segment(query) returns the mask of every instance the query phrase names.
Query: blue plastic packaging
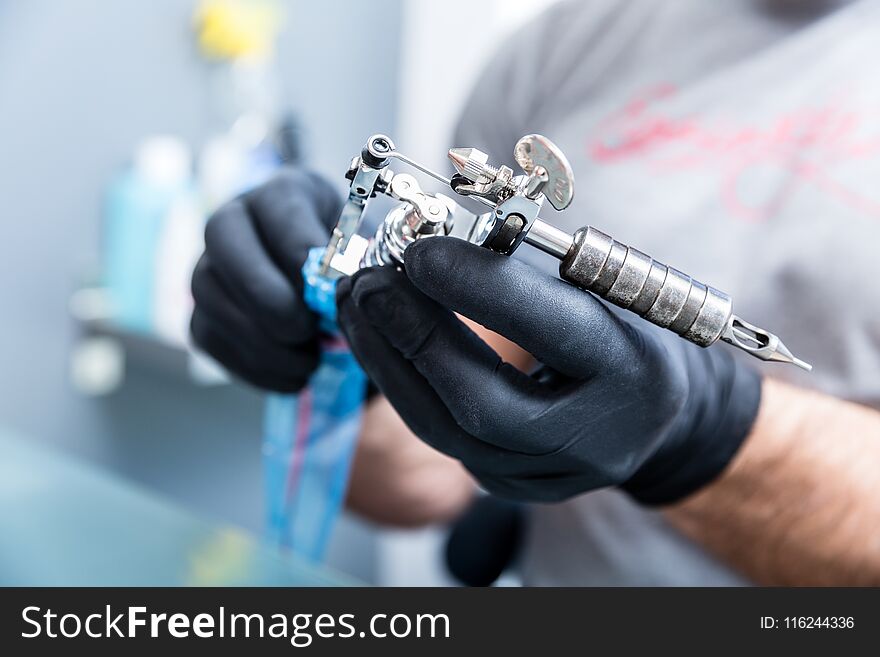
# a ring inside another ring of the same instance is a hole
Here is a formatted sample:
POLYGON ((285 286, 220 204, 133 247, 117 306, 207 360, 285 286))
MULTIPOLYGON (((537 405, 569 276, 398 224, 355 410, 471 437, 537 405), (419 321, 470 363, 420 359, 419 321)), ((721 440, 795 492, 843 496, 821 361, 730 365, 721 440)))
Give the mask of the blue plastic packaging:
POLYGON ((274 543, 291 549, 299 555, 314 561, 323 560, 334 527, 342 511, 351 463, 356 447, 367 383, 366 377, 344 340, 339 336, 335 321, 335 283, 317 273, 323 248, 313 249, 303 269, 306 301, 322 318, 322 328, 329 334, 324 343, 319 367, 304 390, 296 395, 270 395, 265 408, 263 449, 268 539, 274 543))

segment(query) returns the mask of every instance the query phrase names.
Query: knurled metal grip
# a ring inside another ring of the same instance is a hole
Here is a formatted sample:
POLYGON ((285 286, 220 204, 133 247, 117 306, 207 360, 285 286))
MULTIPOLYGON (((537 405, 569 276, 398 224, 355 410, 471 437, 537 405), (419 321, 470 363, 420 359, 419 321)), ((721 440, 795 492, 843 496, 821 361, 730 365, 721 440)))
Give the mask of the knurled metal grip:
POLYGON ((687 340, 704 347, 711 345, 720 337, 732 314, 732 301, 730 296, 702 283, 679 271, 655 260, 640 251, 616 241, 608 235, 592 227, 584 227, 574 234, 572 247, 560 263, 560 276, 566 280, 642 317, 658 326, 669 329, 687 340))

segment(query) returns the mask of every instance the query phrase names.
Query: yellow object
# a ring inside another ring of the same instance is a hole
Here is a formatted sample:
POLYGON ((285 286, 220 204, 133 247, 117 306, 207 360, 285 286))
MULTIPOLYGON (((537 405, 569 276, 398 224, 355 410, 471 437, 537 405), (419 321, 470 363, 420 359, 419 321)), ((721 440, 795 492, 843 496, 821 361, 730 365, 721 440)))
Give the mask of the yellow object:
POLYGON ((253 558, 256 552, 254 542, 243 533, 233 529, 225 529, 195 547, 188 556, 189 562, 184 584, 195 587, 234 585, 247 579, 248 573, 254 570, 253 558))
POLYGON ((281 13, 276 3, 265 0, 204 0, 198 7, 195 18, 199 46, 204 55, 212 59, 269 58, 272 54, 274 42, 281 25, 281 13))

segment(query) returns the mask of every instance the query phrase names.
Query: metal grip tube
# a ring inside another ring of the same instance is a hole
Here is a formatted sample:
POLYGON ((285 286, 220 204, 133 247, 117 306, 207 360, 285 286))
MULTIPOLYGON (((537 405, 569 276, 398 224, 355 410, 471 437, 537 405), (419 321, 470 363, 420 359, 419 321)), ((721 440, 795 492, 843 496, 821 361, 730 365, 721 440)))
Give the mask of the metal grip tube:
POLYGON ((572 247, 561 261, 560 276, 566 280, 642 317, 658 326, 669 329, 687 340, 704 347, 711 345, 720 337, 732 314, 732 301, 729 295, 704 284, 677 270, 653 259, 640 251, 616 241, 606 234, 592 227, 584 227, 574 234, 572 247))

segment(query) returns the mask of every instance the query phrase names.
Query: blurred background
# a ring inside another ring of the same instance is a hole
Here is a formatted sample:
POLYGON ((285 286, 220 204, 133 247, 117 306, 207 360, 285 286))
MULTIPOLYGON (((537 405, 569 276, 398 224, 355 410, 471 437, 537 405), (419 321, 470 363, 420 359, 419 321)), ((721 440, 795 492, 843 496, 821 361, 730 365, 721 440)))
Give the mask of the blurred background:
MULTIPOLYGON (((263 525, 260 449, 261 394, 228 380, 213 364, 188 351, 186 329, 190 310, 189 273, 200 251, 204 219, 217 204, 265 178, 284 161, 303 162, 344 186, 343 172, 368 135, 385 131, 408 154, 437 167, 443 160, 457 112, 485 58, 508 33, 550 3, 545 0, 449 0, 439 3, 397 0, 243 1, 34 0, 0 3, 0 205, 4 232, 0 241, 0 378, 0 433, 85 464, 209 521, 259 535, 263 525), (468 67, 448 65, 457 55, 443 37, 468 44, 468 67), (466 8, 470 20, 457 18, 466 8)), ((332 539, 330 565, 363 581, 380 584, 434 584, 449 582, 439 555, 444 530, 387 533, 346 517, 332 539)), ((30 453, 28 465, 6 464, 21 477, 53 471, 39 451, 30 453)), ((46 521, 21 509, 20 524, 38 535, 46 521)), ((15 582, 8 557, 0 548, 0 581, 15 582)))

